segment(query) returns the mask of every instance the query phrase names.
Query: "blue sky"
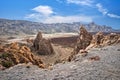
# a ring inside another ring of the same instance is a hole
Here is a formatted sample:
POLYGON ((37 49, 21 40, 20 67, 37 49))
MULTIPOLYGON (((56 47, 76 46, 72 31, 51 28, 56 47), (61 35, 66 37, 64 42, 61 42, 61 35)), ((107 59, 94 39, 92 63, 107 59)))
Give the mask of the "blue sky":
POLYGON ((88 23, 93 21, 94 22, 101 25, 107 25, 112 27, 116 29, 120 29, 120 0, 0 0, 0 18, 13 19, 22 20, 26 20, 48 23, 60 23, 79 22, 88 23))

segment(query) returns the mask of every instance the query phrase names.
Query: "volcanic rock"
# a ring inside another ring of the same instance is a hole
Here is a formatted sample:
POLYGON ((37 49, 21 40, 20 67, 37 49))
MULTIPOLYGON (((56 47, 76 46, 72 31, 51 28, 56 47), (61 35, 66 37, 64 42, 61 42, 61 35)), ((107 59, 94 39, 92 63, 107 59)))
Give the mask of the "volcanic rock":
POLYGON ((101 59, 100 58, 99 56, 92 56, 94 57, 90 57, 89 60, 93 61, 97 61, 101 59))
POLYGON ((102 32, 98 32, 98 33, 95 34, 97 35, 93 35, 93 40, 92 38, 91 44, 94 44, 94 46, 98 46, 102 44, 105 37, 103 33, 102 32))
POLYGON ((102 44, 103 46, 108 45, 116 44, 120 43, 120 35, 118 34, 110 34, 106 35, 104 39, 102 44))
POLYGON ((71 61, 71 59, 72 59, 74 55, 78 54, 78 53, 81 49, 85 50, 87 46, 89 46, 91 42, 92 39, 92 35, 89 33, 87 31, 84 27, 83 24, 80 28, 80 33, 78 38, 77 41, 76 45, 72 53, 71 54, 70 58, 69 56, 69 61, 71 61))
POLYGON ((120 43, 120 34, 113 33, 106 35, 105 36, 102 32, 98 32, 97 34, 93 36, 93 38, 91 42, 92 45, 93 43, 93 47, 105 46, 109 45, 116 44, 120 43))
POLYGON ((42 37, 42 33, 40 31, 37 35, 37 36, 34 41, 33 46, 33 47, 38 54, 43 55, 47 55, 54 54, 54 51, 52 46, 50 40, 45 39, 42 37))
POLYGON ((18 50, 19 48, 19 46, 17 42, 13 42, 15 43, 11 43, 9 47, 10 49, 14 49, 18 50))
POLYGON ((24 45, 25 46, 21 46, 17 43, 12 43, 6 46, 2 46, 0 49, 0 65, 2 65, 4 67, 8 68, 17 64, 22 63, 27 63, 31 62, 31 63, 40 67, 41 67, 41 63, 42 65, 43 63, 40 58, 40 57, 34 55, 28 47, 24 45))

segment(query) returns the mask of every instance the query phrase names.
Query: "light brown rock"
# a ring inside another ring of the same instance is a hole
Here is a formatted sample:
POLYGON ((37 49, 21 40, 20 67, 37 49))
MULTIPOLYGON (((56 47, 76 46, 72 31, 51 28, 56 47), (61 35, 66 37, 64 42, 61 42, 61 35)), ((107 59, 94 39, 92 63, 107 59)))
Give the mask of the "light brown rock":
MULTIPOLYGON (((6 46, 1 47, 0 50, 0 65, 4 66, 4 67, 8 68, 12 66, 16 65, 20 63, 27 63, 31 62, 31 63, 40 67, 41 67, 41 64, 43 65, 43 62, 41 61, 40 57, 34 55, 29 48, 30 47, 24 46, 26 45, 21 46, 17 43, 12 43, 6 46)), ((42 65, 42 69, 43 67, 42 65)))
POLYGON ((78 54, 78 53, 81 49, 85 50, 87 46, 89 46, 91 42, 92 38, 92 35, 88 32, 87 31, 84 27, 83 24, 80 28, 80 32, 79 37, 77 40, 76 46, 75 47, 68 60, 71 61, 71 59, 72 59, 74 55, 78 54))
POLYGON ((105 35, 101 32, 99 32, 95 35, 94 35, 92 40, 91 43, 92 45, 93 43, 94 47, 105 46, 109 45, 116 44, 120 43, 120 34, 113 33, 107 34, 109 35, 105 35))
POLYGON ((93 43, 95 45, 101 45, 99 44, 103 43, 104 37, 105 37, 103 33, 102 32, 98 32, 98 34, 97 32, 95 36, 94 34, 92 41, 90 42, 93 43))

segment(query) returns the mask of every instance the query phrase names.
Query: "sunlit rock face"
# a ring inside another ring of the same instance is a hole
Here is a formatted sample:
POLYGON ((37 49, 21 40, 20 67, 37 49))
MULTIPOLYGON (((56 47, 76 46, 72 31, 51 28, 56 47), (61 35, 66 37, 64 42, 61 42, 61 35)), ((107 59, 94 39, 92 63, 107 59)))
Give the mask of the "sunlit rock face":
POLYGON ((6 68, 8 68, 15 65, 22 63, 29 63, 29 62, 40 67, 41 67, 41 66, 43 63, 40 58, 41 57, 36 56, 31 52, 30 48, 24 45, 21 46, 21 45, 16 42, 6 45, 0 47, 0 65, 6 68))
POLYGON ((112 33, 107 35, 106 35, 102 43, 101 43, 103 46, 115 44, 119 44, 120 42, 120 34, 112 33))
POLYGON ((77 45, 76 45, 74 50, 73 53, 76 54, 80 51, 78 50, 84 49, 90 44, 92 39, 92 35, 89 33, 87 31, 84 27, 85 26, 81 26, 80 28, 80 32, 79 37, 77 41, 77 45))
POLYGON ((70 58, 69 56, 70 61, 74 55, 77 54, 78 54, 78 53, 81 49, 85 50, 87 46, 89 46, 91 42, 92 38, 92 35, 88 32, 87 31, 84 27, 83 24, 80 28, 80 33, 78 38, 77 41, 76 45, 72 53, 71 54, 70 58))
POLYGON ((101 32, 99 32, 94 35, 93 36, 93 40, 92 38, 91 44, 97 45, 101 45, 99 44, 103 43, 103 41, 105 37, 103 33, 101 32))
POLYGON ((45 39, 42 37, 42 33, 40 32, 39 32, 36 37, 33 44, 33 47, 36 52, 41 55, 47 55, 54 54, 54 51, 52 46, 50 40, 45 39))
POLYGON ((105 46, 109 45, 116 44, 120 43, 120 34, 113 33, 107 34, 109 35, 105 35, 101 32, 96 33, 93 37, 92 42, 91 40, 91 44, 93 44, 93 47, 105 46))

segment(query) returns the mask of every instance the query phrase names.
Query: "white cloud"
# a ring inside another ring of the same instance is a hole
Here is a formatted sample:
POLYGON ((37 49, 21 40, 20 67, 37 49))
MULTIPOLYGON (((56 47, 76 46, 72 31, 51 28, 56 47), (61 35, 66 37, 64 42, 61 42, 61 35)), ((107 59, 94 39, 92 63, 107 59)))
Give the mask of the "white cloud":
MULTIPOLYGON (((43 5, 38 6, 32 9, 34 12, 25 16, 25 19, 28 19, 33 21, 36 21, 36 22, 43 22, 43 23, 71 23, 71 22, 92 22, 93 16, 91 17, 91 16, 85 16, 85 15, 70 15, 70 16, 61 16, 61 15, 54 14, 57 12, 53 11, 53 9, 50 6, 43 6, 43 5)), ((94 6, 97 7, 98 11, 101 12, 102 14, 111 17, 111 18, 117 18, 120 19, 120 16, 108 12, 108 10, 105 8, 99 3, 94 6)), ((75 3, 75 1, 76 1, 76 4, 82 4, 82 5, 90 5, 91 2, 89 2, 90 0, 84 0, 84 1, 83 0, 67 0, 68 1, 71 2, 71 3, 74 2, 75 3), (86 4, 86 2, 84 2, 84 1, 88 1, 88 3, 86 4), (83 1, 82 3, 80 3, 80 1, 83 1), (78 2, 77 2, 78 1, 78 2)))
POLYGON ((116 18, 120 19, 120 16, 118 15, 109 13, 107 9, 103 7, 101 3, 95 3, 95 0, 66 0, 68 4, 69 3, 74 3, 74 4, 88 6, 94 8, 96 7, 98 10, 100 12, 104 15, 106 15, 112 18, 116 18))
POLYGON ((106 15, 112 18, 116 18, 120 19, 120 15, 119 17, 118 15, 109 13, 107 9, 103 8, 103 6, 99 3, 95 5, 97 6, 95 7, 97 7, 99 12, 100 12, 104 15, 106 15))
POLYGON ((44 6, 40 5, 41 6, 38 6, 32 9, 33 10, 42 14, 46 16, 51 15, 49 14, 53 14, 53 12, 52 8, 48 6, 44 6))
POLYGON ((42 15, 38 13, 37 14, 35 13, 36 14, 31 14, 26 16, 25 18, 28 19, 30 19, 37 22, 48 23, 65 23, 78 22, 92 22, 92 17, 88 16, 82 16, 84 15, 80 16, 81 15, 75 16, 76 15, 68 16, 63 16, 57 15, 47 16, 47 17, 42 15))
POLYGON ((107 9, 103 8, 103 6, 99 3, 95 5, 97 6, 95 7, 97 7, 99 12, 100 12, 104 15, 106 15, 108 13, 107 9))
POLYGON ((88 16, 78 15, 79 16, 75 15, 67 16, 63 16, 55 14, 57 12, 54 12, 50 6, 40 6, 42 5, 39 6, 34 8, 31 10, 36 11, 34 13, 30 14, 29 13, 26 17, 25 15, 25 19, 28 19, 34 21, 46 23, 64 23, 79 22, 92 22, 92 18, 88 16))
POLYGON ((67 0, 67 3, 72 3, 80 5, 92 6, 93 0, 67 0))
POLYGON ((92 22, 92 18, 87 16, 51 16, 53 17, 49 17, 44 20, 45 23, 65 23, 78 22, 92 22))
POLYGON ((110 17, 115 18, 116 18, 120 19, 120 16, 113 14, 108 13, 107 15, 110 17))
POLYGON ((91 7, 96 7, 100 13, 101 12, 103 15, 107 15, 107 16, 112 18, 116 18, 120 19, 120 16, 118 15, 109 13, 107 9, 103 7, 101 3, 97 3, 97 4, 93 1, 95 0, 67 0, 67 3, 73 3, 78 5, 82 5, 91 7), (94 6, 94 5, 95 5, 96 6, 94 6))
POLYGON ((37 13, 31 13, 33 14, 29 14, 25 16, 25 19, 29 19, 33 21, 40 21, 41 23, 42 19, 44 19, 46 16, 41 15, 43 14, 37 13), (41 18, 41 22, 40 20, 41 18))

